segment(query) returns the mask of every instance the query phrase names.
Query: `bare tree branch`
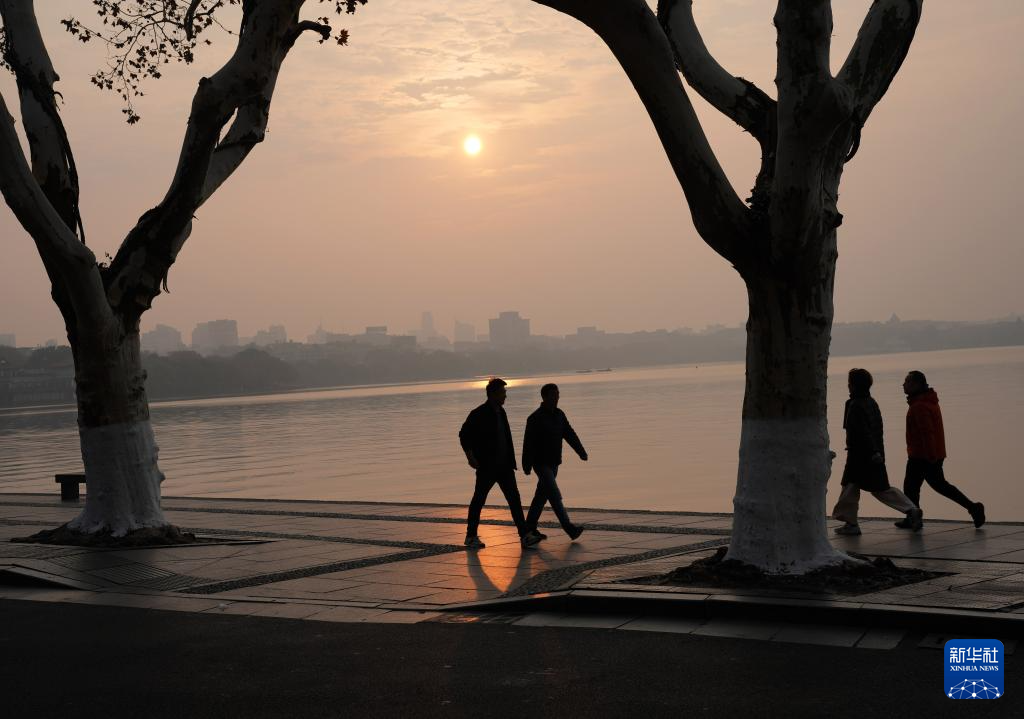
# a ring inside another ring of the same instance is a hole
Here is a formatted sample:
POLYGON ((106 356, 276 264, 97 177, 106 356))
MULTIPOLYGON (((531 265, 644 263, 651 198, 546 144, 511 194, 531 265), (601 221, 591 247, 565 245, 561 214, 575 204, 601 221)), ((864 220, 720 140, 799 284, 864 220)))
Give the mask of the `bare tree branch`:
POLYGON ((57 108, 54 85, 60 79, 54 69, 42 38, 31 0, 0 0, 0 15, 7 30, 6 61, 14 71, 18 86, 22 118, 30 150, 33 172, 41 188, 67 225, 74 231, 79 231, 83 242, 85 235, 79 210, 79 185, 77 171, 69 139, 57 108))
POLYGON ((108 301, 125 316, 126 323, 134 323, 165 285, 167 274, 189 232, 194 212, 239 165, 254 145, 262 139, 278 70, 299 32, 298 12, 305 0, 280 0, 275 3, 246 4, 235 53, 217 73, 200 81, 194 100, 174 179, 160 204, 143 215, 124 241, 105 276, 108 301), (222 141, 221 133, 233 115, 236 120, 222 141))
POLYGON ((286 37, 275 57, 264 87, 258 96, 239 108, 230 128, 218 145, 214 153, 202 191, 201 204, 205 202, 241 164, 253 148, 264 140, 269 118, 270 106, 280 68, 289 50, 303 32, 309 31, 320 34, 322 43, 331 37, 332 28, 328 25, 309 21, 300 21, 286 37))
POLYGON ((706 101, 739 125, 763 145, 771 138, 776 102, 752 82, 740 77, 735 77, 725 70, 709 52, 700 34, 693 16, 693 0, 661 0, 658 5, 658 17, 674 51, 677 64, 688 82, 706 101))
POLYGON ((881 100, 900 68, 908 53, 921 17, 924 0, 875 0, 867 14, 852 48, 837 77, 840 82, 854 91, 854 117, 857 125, 852 147, 847 154, 847 161, 853 157, 859 145, 860 130, 876 104, 881 100))
POLYGON ((191 1, 184 15, 183 23, 186 36, 190 41, 195 37, 194 30, 194 23, 196 11, 203 0, 191 0, 191 1))
POLYGON ((777 87, 778 91, 778 139, 770 218, 772 240, 771 257, 777 261, 804 247, 808 242, 822 237, 838 224, 838 218, 824 212, 826 199, 822 184, 823 170, 829 144, 835 132, 853 113, 852 92, 832 77, 829 65, 829 56, 832 27, 831 4, 829 0, 779 0, 775 19, 778 35, 777 87))
POLYGON ((94 254, 76 236, 50 202, 30 170, 16 133, 13 119, 1 94, 0 96, 0 191, 22 226, 28 231, 51 275, 51 282, 66 289, 66 296, 78 318, 90 317, 97 318, 109 316, 109 309, 103 299, 102 285, 94 254))
POLYGON ((578 19, 596 32, 608 46, 627 74, 650 116, 686 198, 698 233, 712 249, 736 266, 749 261, 749 244, 756 231, 753 215, 736 193, 721 167, 706 137, 677 72, 672 48, 656 17, 644 0, 533 0, 578 19))

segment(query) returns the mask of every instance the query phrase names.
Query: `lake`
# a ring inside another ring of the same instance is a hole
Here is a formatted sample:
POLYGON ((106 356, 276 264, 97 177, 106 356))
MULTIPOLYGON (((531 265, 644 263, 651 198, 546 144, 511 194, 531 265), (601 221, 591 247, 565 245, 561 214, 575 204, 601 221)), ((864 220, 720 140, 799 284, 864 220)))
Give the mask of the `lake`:
MULTIPOLYGON (((468 503, 474 483, 456 435, 467 412, 484 400, 484 380, 338 389, 260 396, 152 403, 152 419, 159 444, 164 496, 190 496, 468 503)), ((729 512, 734 489, 744 376, 743 363, 729 362, 510 379, 506 406, 518 452, 527 415, 539 404, 539 387, 550 380, 559 383, 563 407, 591 456, 584 464, 568 448, 559 481, 568 506, 729 512)), ((904 422, 906 403, 900 387, 907 369, 921 369, 940 395, 947 435, 946 477, 975 501, 984 501, 991 520, 1024 520, 1024 491, 1017 453, 1024 396, 1024 346, 833 358, 830 367, 830 428, 833 448, 839 453, 830 485, 829 502, 836 500, 843 458, 842 407, 846 398, 845 375, 850 366, 867 367, 875 377, 874 395, 882 408, 890 478, 900 487, 905 459, 904 422)), ((73 408, 0 411, 0 492, 57 492, 53 474, 82 470, 73 408)), ((966 519, 966 512, 925 487, 921 497, 926 516, 966 519)), ((864 516, 893 513, 866 494, 861 504, 864 516)), ((532 478, 518 475, 525 502, 532 496, 532 478)), ((503 501, 497 488, 489 500, 503 501)))

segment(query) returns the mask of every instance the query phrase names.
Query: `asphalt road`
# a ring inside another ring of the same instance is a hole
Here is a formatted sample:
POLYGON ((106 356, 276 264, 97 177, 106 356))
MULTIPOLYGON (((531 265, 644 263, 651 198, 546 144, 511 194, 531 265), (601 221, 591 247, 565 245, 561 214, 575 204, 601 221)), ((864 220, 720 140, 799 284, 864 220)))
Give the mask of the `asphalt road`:
POLYGON ((496 624, 346 624, 0 600, 0 715, 7 717, 304 717, 684 717, 859 717, 1024 717, 1024 675, 1021 656, 1008 656, 1006 697, 983 701, 949 700, 943 694, 942 650, 917 648, 918 636, 909 635, 897 649, 880 651, 611 630, 536 628, 496 624))

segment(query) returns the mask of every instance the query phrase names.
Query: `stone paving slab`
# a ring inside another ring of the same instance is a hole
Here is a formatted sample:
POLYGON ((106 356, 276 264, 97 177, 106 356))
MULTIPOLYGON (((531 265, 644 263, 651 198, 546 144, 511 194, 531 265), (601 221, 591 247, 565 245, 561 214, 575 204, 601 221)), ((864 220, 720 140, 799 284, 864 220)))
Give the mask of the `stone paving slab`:
MULTIPOLYGON (((548 515, 549 538, 535 549, 523 551, 505 507, 486 507, 481 532, 488 548, 469 552, 461 545, 466 507, 454 505, 248 500, 168 497, 163 502, 170 522, 223 543, 125 550, 109 550, 0 543, 0 569, 36 574, 23 580, 48 578, 81 588, 77 591, 55 588, 0 585, 0 597, 33 598, 42 601, 71 601, 335 621, 420 621, 436 617, 438 609, 450 610, 501 599, 568 591, 604 596, 648 597, 695 602, 812 602, 837 608, 871 606, 950 613, 971 610, 1024 618, 1024 523, 997 523, 978 530, 964 522, 931 521, 917 534, 894 528, 891 519, 863 519, 861 537, 832 537, 836 548, 871 555, 891 556, 899 565, 948 572, 949 576, 866 595, 808 599, 807 594, 628 584, 630 578, 664 573, 729 542, 730 515, 602 509, 573 510, 574 520, 589 527, 578 542, 570 542, 548 515)), ((69 522, 82 506, 39 494, 0 494, 0 541, 69 522)), ((891 635, 870 635, 832 633, 827 641, 845 646, 891 645, 891 635)), ((809 641, 822 633, 818 629, 771 633, 781 641, 809 641)), ((623 619, 626 630, 653 632, 661 619, 623 619)))

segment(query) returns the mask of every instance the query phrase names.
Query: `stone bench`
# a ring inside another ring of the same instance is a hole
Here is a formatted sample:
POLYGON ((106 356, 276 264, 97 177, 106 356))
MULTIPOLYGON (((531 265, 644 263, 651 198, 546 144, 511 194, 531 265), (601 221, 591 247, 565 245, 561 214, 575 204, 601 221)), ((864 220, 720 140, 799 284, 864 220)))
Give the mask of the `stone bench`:
POLYGON ((61 501, 76 501, 80 498, 79 484, 86 484, 86 475, 83 473, 69 473, 65 474, 55 474, 55 483, 61 484, 61 501))

